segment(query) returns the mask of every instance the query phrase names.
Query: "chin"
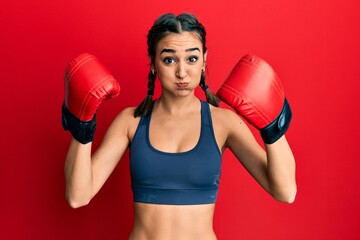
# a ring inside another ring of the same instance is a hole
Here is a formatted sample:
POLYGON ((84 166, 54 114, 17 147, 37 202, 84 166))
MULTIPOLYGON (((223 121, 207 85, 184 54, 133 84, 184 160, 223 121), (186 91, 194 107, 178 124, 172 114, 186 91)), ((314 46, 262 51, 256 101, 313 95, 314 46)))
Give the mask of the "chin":
POLYGON ((179 96, 187 96, 191 94, 193 94, 194 90, 192 89, 180 89, 176 91, 176 95, 179 96))

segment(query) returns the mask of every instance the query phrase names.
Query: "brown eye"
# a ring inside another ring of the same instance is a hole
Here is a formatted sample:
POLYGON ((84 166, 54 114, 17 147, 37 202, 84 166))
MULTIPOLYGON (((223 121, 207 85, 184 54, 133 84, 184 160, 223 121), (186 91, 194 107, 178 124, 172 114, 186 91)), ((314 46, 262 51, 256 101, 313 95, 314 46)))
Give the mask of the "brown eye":
POLYGON ((169 57, 167 57, 163 59, 163 62, 166 64, 170 64, 175 62, 173 58, 169 57))
POLYGON ((196 56, 192 56, 190 57, 189 57, 188 61, 191 63, 193 63, 197 61, 198 59, 198 57, 196 56))

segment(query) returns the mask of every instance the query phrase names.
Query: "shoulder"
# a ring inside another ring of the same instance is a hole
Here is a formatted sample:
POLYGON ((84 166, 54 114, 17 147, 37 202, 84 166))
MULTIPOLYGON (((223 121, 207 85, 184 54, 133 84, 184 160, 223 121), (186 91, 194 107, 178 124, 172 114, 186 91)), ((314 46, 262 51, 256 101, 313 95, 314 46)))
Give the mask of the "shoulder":
POLYGON ((131 139, 130 133, 138 126, 136 124, 139 120, 139 118, 135 118, 133 114, 135 108, 131 107, 127 107, 129 108, 125 108, 118 113, 108 128, 105 134, 101 144, 96 152, 97 156, 101 156, 105 159, 111 159, 115 161, 114 159, 120 159, 120 158, 129 144, 131 139))
POLYGON ((130 138, 130 137, 134 131, 135 133, 135 131, 140 120, 140 117, 134 117, 134 114, 136 107, 127 107, 120 111, 114 119, 109 128, 110 131, 114 133, 126 135, 130 138))
POLYGON ((222 151, 227 147, 234 141, 241 143, 245 141, 246 137, 249 133, 249 129, 245 122, 232 110, 230 109, 219 107, 215 107, 210 105, 211 116, 212 120, 215 137, 217 141, 219 146, 222 151))
POLYGON ((140 118, 141 117, 134 117, 134 114, 136 107, 129 107, 125 108, 118 113, 113 122, 113 124, 120 124, 123 126, 130 126, 139 122, 140 118))
POLYGON ((243 143, 254 137, 248 125, 243 118, 238 115, 234 110, 222 107, 216 107, 210 106, 212 116, 214 129, 223 132, 224 137, 226 142, 233 141, 233 140, 240 143, 243 143))
POLYGON ((136 107, 127 107, 125 108, 119 112, 115 119, 126 119, 131 120, 133 117, 135 120, 134 114, 136 107))
POLYGON ((211 115, 212 117, 214 126, 215 125, 220 125, 224 127, 230 128, 234 126, 234 124, 236 125, 240 124, 244 125, 245 124, 244 122, 233 110, 221 107, 215 107, 211 105, 210 106, 211 115))

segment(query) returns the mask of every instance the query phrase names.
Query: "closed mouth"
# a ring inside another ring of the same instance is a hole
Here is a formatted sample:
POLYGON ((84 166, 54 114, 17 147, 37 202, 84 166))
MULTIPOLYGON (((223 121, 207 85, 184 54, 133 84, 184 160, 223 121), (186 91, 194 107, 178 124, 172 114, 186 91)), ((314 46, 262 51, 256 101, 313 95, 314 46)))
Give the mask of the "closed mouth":
POLYGON ((187 87, 189 83, 181 82, 180 83, 176 83, 176 84, 179 88, 183 88, 187 87))

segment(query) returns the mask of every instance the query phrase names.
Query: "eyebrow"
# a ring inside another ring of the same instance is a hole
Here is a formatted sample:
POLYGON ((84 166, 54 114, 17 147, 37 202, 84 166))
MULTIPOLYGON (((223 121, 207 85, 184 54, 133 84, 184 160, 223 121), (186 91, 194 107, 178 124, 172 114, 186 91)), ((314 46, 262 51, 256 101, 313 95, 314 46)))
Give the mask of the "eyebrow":
MULTIPOLYGON (((168 49, 167 48, 163 49, 160 53, 161 54, 165 52, 168 53, 175 53, 177 52, 173 49, 168 49)), ((185 52, 189 52, 198 51, 200 52, 200 49, 196 47, 192 48, 190 48, 185 50, 185 52)))

